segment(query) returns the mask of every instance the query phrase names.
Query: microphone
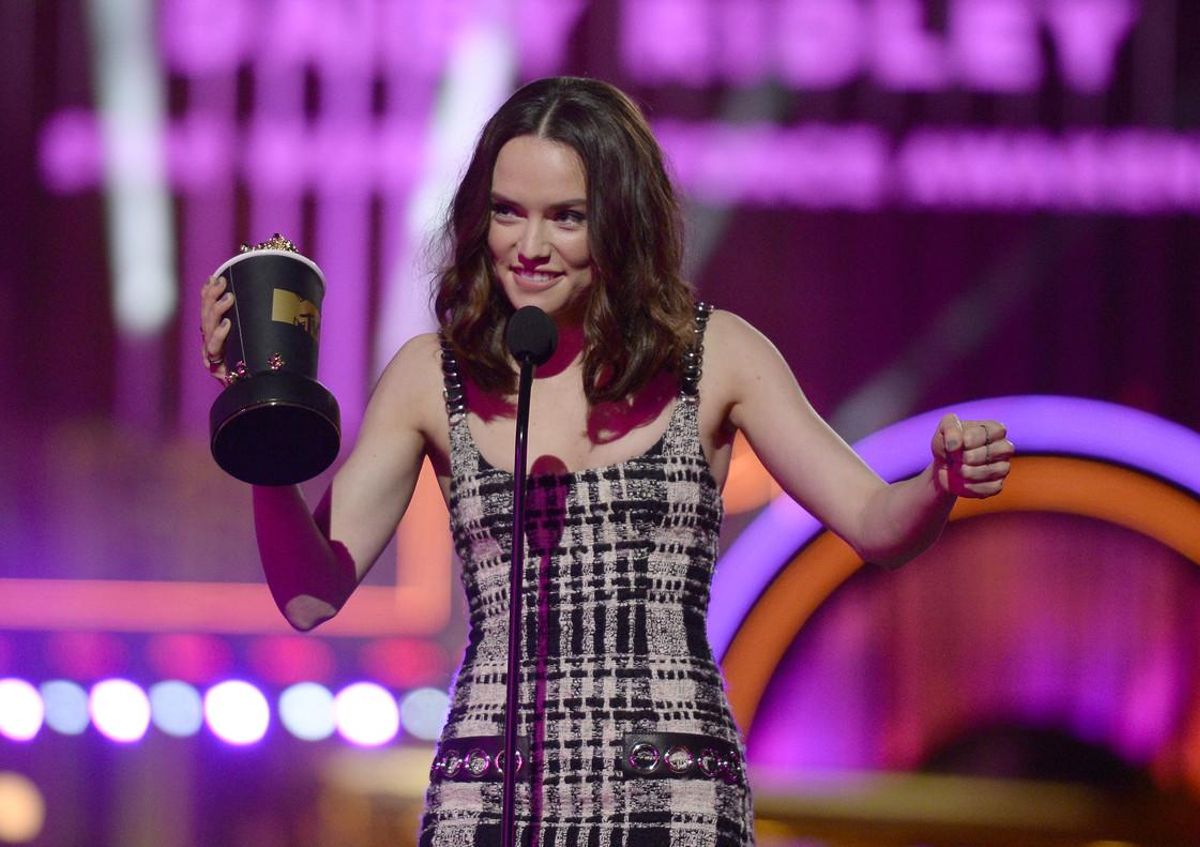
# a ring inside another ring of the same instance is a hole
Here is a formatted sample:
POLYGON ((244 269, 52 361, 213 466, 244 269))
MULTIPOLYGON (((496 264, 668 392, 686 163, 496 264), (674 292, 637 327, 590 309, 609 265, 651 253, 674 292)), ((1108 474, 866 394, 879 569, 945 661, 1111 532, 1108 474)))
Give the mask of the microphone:
POLYGON ((510 352, 521 364, 543 365, 551 356, 557 347, 557 327, 544 311, 537 307, 530 305, 518 309, 509 319, 506 331, 506 342, 510 352))
POLYGON ((532 305, 519 308, 509 319, 506 330, 506 340, 509 351, 520 364, 515 429, 512 542, 510 564, 508 652, 503 750, 507 761, 514 764, 503 768, 501 838, 501 847, 515 847, 515 795, 518 739, 519 679, 521 644, 521 598, 525 543, 525 499, 529 412, 534 369, 549 360, 557 345, 557 327, 542 309, 532 305))

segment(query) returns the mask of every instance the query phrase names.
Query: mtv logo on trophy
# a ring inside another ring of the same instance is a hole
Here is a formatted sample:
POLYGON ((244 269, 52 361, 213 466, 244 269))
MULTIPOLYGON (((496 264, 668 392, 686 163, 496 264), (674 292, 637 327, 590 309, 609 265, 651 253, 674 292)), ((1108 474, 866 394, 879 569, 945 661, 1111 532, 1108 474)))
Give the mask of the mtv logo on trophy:
POLYGON ((325 470, 336 458, 340 444, 340 412, 335 397, 316 380, 321 309, 325 288, 324 275, 313 261, 298 252, 294 244, 277 233, 270 240, 251 247, 243 245, 241 253, 222 264, 214 274, 225 278, 235 300, 229 315, 232 326, 225 345, 224 362, 228 376, 227 385, 210 408, 211 452, 219 466, 237 479, 256 485, 287 485, 310 479, 325 470))

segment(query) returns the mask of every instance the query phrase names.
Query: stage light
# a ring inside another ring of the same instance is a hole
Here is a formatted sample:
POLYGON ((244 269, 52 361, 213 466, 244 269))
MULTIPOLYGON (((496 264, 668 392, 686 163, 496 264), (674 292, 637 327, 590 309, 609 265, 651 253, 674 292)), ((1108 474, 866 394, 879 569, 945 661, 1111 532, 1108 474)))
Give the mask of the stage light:
MULTIPOLYGON (((52 630, 45 643, 44 654, 51 673, 62 678, 81 680, 95 680, 115 676, 130 665, 129 647, 127 642, 113 632, 103 631, 53 631, 57 627, 52 623, 47 629, 52 630)), ((49 598, 24 598, 33 607, 55 603, 49 598)), ((114 605, 111 594, 104 600, 109 606, 114 605)), ((6 586, 6 596, 10 586, 6 586)))
POLYGON ((52 680, 44 683, 39 687, 45 708, 45 724, 54 730, 64 735, 80 735, 86 730, 90 722, 87 692, 77 683, 66 680, 52 680))
POLYGON ((304 681, 316 681, 329 678, 334 674, 337 664, 332 647, 323 640, 298 636, 267 636, 251 640, 247 650, 249 666, 255 677, 275 686, 285 686, 304 681))
POLYGON ((167 680, 155 684, 149 688, 149 698, 152 722, 160 731, 175 737, 188 737, 196 734, 203 725, 203 709, 199 692, 192 686, 180 680, 167 680))
POLYGON ((439 736, 449 708, 449 698, 445 692, 435 688, 420 688, 406 694, 400 702, 400 714, 402 725, 407 732, 417 738, 424 740, 436 740, 439 736))
POLYGON ((9 844, 20 844, 33 841, 41 832, 44 825, 46 808, 43 796, 35 784, 25 776, 14 772, 0 772, 0 843, 9 844))
POLYGON ((348 741, 363 746, 380 746, 392 740, 399 730, 400 721, 399 710, 395 699, 389 692, 374 683, 362 682, 345 687, 334 699, 334 722, 340 735, 348 741))
POLYGON ((144 654, 152 669, 166 679, 177 680, 197 685, 210 683, 228 676, 233 663, 233 653, 228 641, 210 634, 176 632, 153 635, 145 643, 144 654))
POLYGON ((156 56, 154 15, 150 3, 101 3, 88 5, 93 36, 96 97, 102 117, 100 127, 105 153, 105 173, 109 248, 113 285, 113 314, 118 327, 126 336, 145 337, 164 331, 175 312, 178 300, 173 236, 171 199, 166 181, 166 167, 163 141, 166 112, 165 81, 156 56))
MULTIPOLYGON (((381 307, 382 317, 376 324, 375 350, 396 350, 416 333, 428 331, 435 325, 424 290, 421 246, 430 242, 462 172, 471 155, 475 137, 488 118, 512 93, 511 81, 516 75, 517 55, 512 33, 501 27, 482 22, 463 29, 449 48, 445 71, 423 149, 425 163, 418 184, 413 188, 403 220, 402 249, 396 252, 384 283, 381 307)), ((387 362, 387 357, 374 362, 373 373, 380 373, 387 362)))
POLYGON ((283 691, 279 700, 279 713, 281 722, 292 735, 302 740, 313 741, 323 740, 333 734, 335 729, 333 708, 334 700, 333 694, 324 686, 313 682, 303 682, 292 685, 283 691))
POLYGON ((14 741, 28 741, 34 738, 41 728, 44 717, 44 704, 37 690, 29 683, 23 680, 14 678, 0 679, 0 734, 14 741))
POLYGON ((269 726, 270 712, 266 699, 260 691, 249 683, 237 680, 229 680, 213 686, 205 694, 203 704, 205 719, 211 731, 229 744, 244 745, 256 743, 264 737, 269 726))
POLYGON ((91 690, 89 705, 92 721, 98 730, 111 740, 123 743, 135 742, 143 738, 150 724, 150 703, 144 691, 137 685, 127 680, 114 678, 98 682, 91 690))

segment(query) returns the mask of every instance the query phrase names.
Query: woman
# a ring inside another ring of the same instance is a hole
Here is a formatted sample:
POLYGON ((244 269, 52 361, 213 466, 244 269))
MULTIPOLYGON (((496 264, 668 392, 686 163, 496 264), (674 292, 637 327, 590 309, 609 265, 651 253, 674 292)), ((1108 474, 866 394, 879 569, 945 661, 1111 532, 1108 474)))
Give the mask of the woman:
MULTIPOLYGON (((751 804, 741 765, 742 749, 705 636, 705 615, 721 516, 720 489, 728 471, 734 434, 741 429, 780 485, 871 561, 898 565, 936 539, 956 496, 986 497, 999 492, 1013 451, 1001 424, 944 418, 933 437, 931 465, 916 478, 887 486, 814 413, 775 347, 735 315, 695 305, 681 274, 678 208, 656 143, 636 106, 613 86, 585 79, 559 78, 534 82, 517 92, 486 125, 453 203, 446 230, 453 249, 435 292, 441 334, 415 337, 395 355, 371 398, 358 441, 313 515, 294 487, 254 489, 255 519, 267 582, 281 611, 296 628, 309 629, 337 612, 389 540, 410 499, 423 456, 431 460, 446 498, 470 609, 469 639, 433 771, 421 833, 422 845, 498 844, 501 780, 495 761, 503 725, 511 475, 516 370, 503 345, 505 322, 515 308, 536 304, 554 318, 560 338, 556 353, 537 372, 532 394, 527 552, 523 568, 524 623, 518 787, 519 843, 633 845, 743 845, 753 843, 751 804)), ((231 297, 218 278, 204 287, 202 311, 206 361, 219 379, 231 297)))

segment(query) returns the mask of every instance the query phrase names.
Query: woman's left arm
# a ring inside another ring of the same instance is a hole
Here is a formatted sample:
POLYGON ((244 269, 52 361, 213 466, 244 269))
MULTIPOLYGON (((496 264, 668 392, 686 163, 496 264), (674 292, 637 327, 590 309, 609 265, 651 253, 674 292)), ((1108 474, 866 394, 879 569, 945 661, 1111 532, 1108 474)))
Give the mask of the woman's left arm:
POLYGON ((931 463, 916 477, 890 484, 883 482, 815 412, 778 350, 752 326, 728 312, 714 312, 707 329, 702 399, 720 422, 741 430, 769 472, 787 493, 850 544, 867 561, 894 567, 914 557, 936 540, 957 497, 989 497, 999 492, 1009 471, 1013 447, 1002 424, 994 421, 960 421, 955 414, 943 417, 931 441, 931 463))

